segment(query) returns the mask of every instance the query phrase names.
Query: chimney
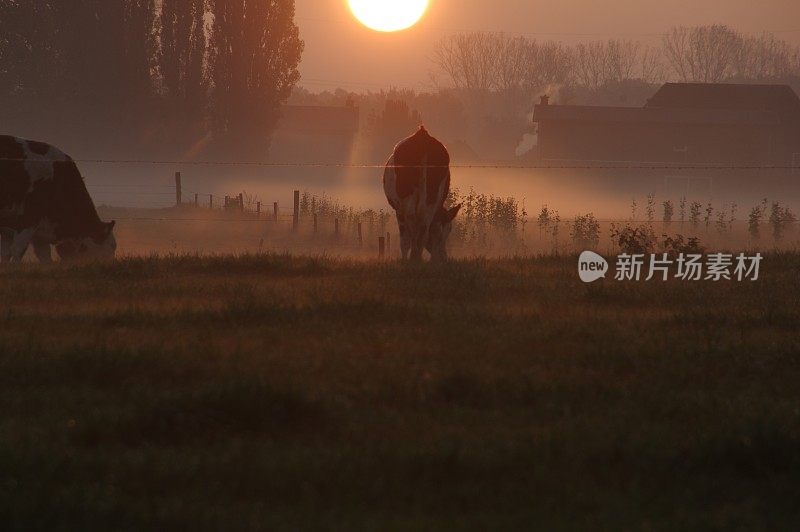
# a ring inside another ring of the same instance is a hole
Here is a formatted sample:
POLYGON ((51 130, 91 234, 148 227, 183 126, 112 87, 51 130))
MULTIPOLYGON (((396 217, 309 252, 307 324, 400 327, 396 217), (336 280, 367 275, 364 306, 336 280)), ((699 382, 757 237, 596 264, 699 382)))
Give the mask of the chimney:
POLYGON ((540 97, 540 105, 545 106, 549 105, 549 101, 550 97, 549 96, 545 94, 540 97))

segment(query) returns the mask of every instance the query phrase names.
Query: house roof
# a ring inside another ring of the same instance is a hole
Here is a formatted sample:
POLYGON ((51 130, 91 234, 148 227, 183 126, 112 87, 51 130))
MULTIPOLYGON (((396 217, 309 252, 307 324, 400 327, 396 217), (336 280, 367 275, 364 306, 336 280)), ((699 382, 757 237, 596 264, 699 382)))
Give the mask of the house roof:
POLYGON ((554 105, 536 105, 534 111, 534 122, 562 121, 581 122, 616 123, 703 124, 730 125, 742 124, 753 125, 775 125, 779 123, 774 113, 762 111, 719 109, 665 108, 647 107, 643 108, 554 105))
POLYGON ((546 105, 536 105, 534 112, 534 122, 549 121, 569 121, 619 123, 652 123, 742 125, 778 125, 784 123, 800 124, 800 99, 788 85, 673 83, 665 83, 643 108, 546 105))
POLYGON ((782 119, 790 117, 800 118, 800 99, 789 85, 741 84, 665 83, 644 107, 694 109, 729 109, 772 112, 782 119))
POLYGON ((308 106, 286 105, 280 108, 281 116, 277 125, 278 130, 301 132, 319 132, 356 133, 359 128, 359 108, 352 106, 308 106))

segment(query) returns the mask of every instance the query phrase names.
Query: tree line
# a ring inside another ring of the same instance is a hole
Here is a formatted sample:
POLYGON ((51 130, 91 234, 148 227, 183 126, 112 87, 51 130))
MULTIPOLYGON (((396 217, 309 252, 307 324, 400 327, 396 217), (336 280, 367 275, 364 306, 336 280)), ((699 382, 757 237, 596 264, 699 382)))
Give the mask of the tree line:
POLYGON ((294 20, 294 0, 0 0, 0 115, 6 131, 52 139, 71 139, 68 143, 102 153, 144 153, 184 157, 203 156, 264 158, 267 153, 270 135, 278 117, 278 109, 299 79, 298 67, 304 47, 294 20))
POLYGON ((569 45, 553 41, 542 42, 524 37, 513 37, 506 34, 477 32, 445 36, 435 45, 431 59, 446 86, 475 93, 528 94, 549 86, 578 86, 591 90, 632 81, 651 84, 673 79, 685 82, 706 82, 786 80, 800 76, 800 48, 767 33, 752 36, 743 34, 723 25, 709 25, 693 27, 676 27, 665 33, 659 46, 646 46, 637 41, 616 39, 569 45))

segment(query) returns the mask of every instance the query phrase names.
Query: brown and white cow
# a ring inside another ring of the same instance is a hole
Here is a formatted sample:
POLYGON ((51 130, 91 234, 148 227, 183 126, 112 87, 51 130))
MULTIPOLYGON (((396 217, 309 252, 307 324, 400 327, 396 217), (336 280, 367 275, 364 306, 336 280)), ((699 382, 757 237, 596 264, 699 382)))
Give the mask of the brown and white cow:
POLYGON ((31 243, 37 256, 42 262, 51 261, 51 245, 55 246, 61 258, 84 257, 114 257, 116 246, 113 230, 115 222, 104 223, 100 219, 75 162, 60 150, 47 144, 8 136, 0 136, 0 258, 4 261, 20 261, 31 243))
POLYGON ((397 144, 387 163, 384 174, 384 189, 389 203, 396 212, 400 235, 402 257, 417 261, 422 259, 422 250, 427 249, 433 261, 442 261, 447 259, 446 243, 452 227, 452 222, 460 209, 460 205, 449 209, 444 208, 450 189, 449 153, 443 144, 431 136, 423 126, 413 135, 397 144))

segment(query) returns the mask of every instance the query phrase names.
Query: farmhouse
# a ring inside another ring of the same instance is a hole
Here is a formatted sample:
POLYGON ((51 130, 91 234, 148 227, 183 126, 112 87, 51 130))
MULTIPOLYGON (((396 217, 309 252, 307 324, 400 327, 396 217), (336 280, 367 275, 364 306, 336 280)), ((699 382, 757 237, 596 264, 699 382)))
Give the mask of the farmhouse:
POLYGON ((607 162, 650 162, 702 164, 800 166, 800 99, 788 85, 775 85, 666 83, 642 108, 550 105, 546 96, 535 107, 533 120, 538 126, 538 156, 544 160, 607 162))

